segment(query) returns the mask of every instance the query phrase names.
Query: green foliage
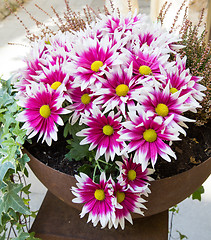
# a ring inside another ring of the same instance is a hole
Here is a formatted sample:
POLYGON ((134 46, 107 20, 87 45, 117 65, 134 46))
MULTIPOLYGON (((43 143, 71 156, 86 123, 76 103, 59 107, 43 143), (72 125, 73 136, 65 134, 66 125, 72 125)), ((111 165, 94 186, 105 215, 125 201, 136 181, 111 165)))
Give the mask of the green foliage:
POLYGON ((179 213, 179 209, 178 205, 176 205, 172 207, 168 210, 171 212, 175 214, 175 213, 179 213))
POLYGON ((70 160, 70 161, 74 159, 74 160, 79 161, 88 156, 89 154, 90 156, 90 153, 88 149, 90 147, 87 145, 81 145, 80 146, 79 141, 75 141, 74 139, 67 142, 69 143, 68 148, 71 150, 66 154, 66 158, 70 160))
POLYGON ((93 171, 93 166, 88 164, 86 164, 82 165, 82 166, 78 168, 78 172, 82 172, 90 176, 92 171, 93 171))
POLYGON ((178 231, 175 231, 179 234, 180 240, 187 239, 189 238, 187 236, 182 234, 178 231))
POLYGON ((193 200, 196 199, 200 201, 201 201, 201 196, 204 192, 204 188, 205 187, 201 186, 191 195, 193 200))
POLYGON ((14 240, 36 239, 33 233, 28 233, 29 227, 29 217, 35 217, 35 212, 30 212, 29 205, 30 184, 26 186, 24 178, 29 175, 26 169, 26 163, 30 160, 26 154, 22 155, 22 146, 25 141, 25 131, 21 129, 16 119, 17 114, 20 110, 15 100, 15 94, 12 89, 10 80, 6 81, 0 80, 2 86, 0 89, 0 239, 11 239, 10 234, 12 231, 15 235, 14 240))
POLYGON ((89 145, 80 145, 80 141, 79 137, 76 137, 76 133, 83 129, 84 127, 84 125, 80 125, 77 123, 72 126, 68 123, 67 123, 64 130, 65 131, 64 134, 66 136, 69 134, 67 133, 71 134, 71 139, 69 140, 67 140, 68 145, 67 147, 70 151, 66 154, 66 158, 70 160, 71 161, 73 160, 78 161, 83 160, 85 157, 88 158, 91 156, 92 156, 92 152, 89 151, 89 145))

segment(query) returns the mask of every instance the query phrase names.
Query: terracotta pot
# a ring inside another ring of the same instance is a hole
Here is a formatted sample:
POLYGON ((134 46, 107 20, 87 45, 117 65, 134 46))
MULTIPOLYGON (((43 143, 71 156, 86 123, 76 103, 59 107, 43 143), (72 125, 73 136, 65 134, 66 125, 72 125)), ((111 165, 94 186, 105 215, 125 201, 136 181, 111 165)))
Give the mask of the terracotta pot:
MULTIPOLYGON (((145 210, 145 216, 151 216, 157 214, 166 210, 185 199, 193 193, 196 189, 200 187, 210 174, 211 172, 211 157, 204 162, 197 166, 195 166, 191 169, 185 172, 164 179, 158 180, 151 182, 150 190, 152 192, 147 199, 147 203, 144 203, 148 210, 145 210)), ((44 164, 34 157, 26 150, 23 151, 27 153, 31 160, 29 163, 28 163, 31 169, 37 177, 48 189, 52 193, 57 197, 69 205, 79 210, 82 208, 82 204, 76 204, 71 201, 74 197, 70 190, 71 186, 74 186, 76 182, 75 178, 71 176, 58 171, 51 168, 44 164)), ((135 218, 143 216, 134 214, 133 217, 135 218)))

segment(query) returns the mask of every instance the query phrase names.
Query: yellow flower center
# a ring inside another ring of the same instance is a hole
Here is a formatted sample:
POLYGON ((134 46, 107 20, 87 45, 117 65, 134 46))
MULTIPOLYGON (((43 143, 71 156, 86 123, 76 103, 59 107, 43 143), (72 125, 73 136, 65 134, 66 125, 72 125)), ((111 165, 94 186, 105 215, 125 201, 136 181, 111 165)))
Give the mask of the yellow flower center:
POLYGON ((83 94, 81 97, 81 102, 84 104, 89 104, 91 100, 91 96, 90 98, 89 94, 83 94))
POLYGON ((114 132, 113 127, 109 125, 105 125, 103 128, 103 133, 108 136, 112 135, 114 132))
POLYGON ((147 129, 143 134, 143 138, 148 142, 154 142, 157 138, 157 134, 154 129, 147 129))
POLYGON ((129 90, 129 87, 128 86, 124 84, 121 84, 117 86, 116 89, 116 94, 121 97, 122 96, 124 96, 124 98, 127 94, 129 90))
POLYGON ((159 103, 155 109, 156 113, 160 116, 165 117, 168 115, 169 111, 168 107, 164 104, 160 103, 160 105, 159 103))
POLYGON ((55 90, 61 85, 61 82, 57 81, 55 82, 51 85, 51 88, 55 90))
POLYGON ((125 193, 117 191, 116 194, 118 204, 119 203, 123 202, 125 198, 125 193))
POLYGON ((40 109, 40 115, 45 118, 48 118, 50 116, 51 112, 50 107, 49 109, 49 105, 43 105, 40 109))
POLYGON ((51 45, 50 41, 48 39, 47 41, 46 39, 45 44, 51 45))
POLYGON ((130 170, 129 170, 127 175, 129 180, 133 181, 134 180, 136 179, 136 172, 132 169, 130 170))
POLYGON ((91 70, 97 72, 99 71, 100 67, 104 66, 103 65, 103 62, 101 61, 96 61, 92 63, 91 66, 91 70))
POLYGON ((170 91, 172 94, 178 91, 176 88, 170 88, 170 91))
POLYGON ((97 200, 102 201, 105 199, 105 195, 104 190, 100 189, 99 189, 95 190, 95 191, 94 195, 97 200))
POLYGON ((142 75, 148 75, 152 73, 152 71, 150 67, 145 65, 143 65, 139 67, 139 73, 142 75))

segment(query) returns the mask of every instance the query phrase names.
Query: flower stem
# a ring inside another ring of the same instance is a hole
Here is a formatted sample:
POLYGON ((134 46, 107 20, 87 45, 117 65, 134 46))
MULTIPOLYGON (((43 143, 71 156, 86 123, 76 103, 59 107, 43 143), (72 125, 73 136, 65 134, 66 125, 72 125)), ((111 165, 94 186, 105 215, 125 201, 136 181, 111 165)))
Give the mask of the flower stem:
POLYGON ((95 181, 95 178, 97 166, 96 164, 94 169, 93 176, 93 181, 95 181))
POLYGON ((99 161, 107 165, 108 165, 112 166, 112 164, 104 161, 100 159, 97 160, 99 161))

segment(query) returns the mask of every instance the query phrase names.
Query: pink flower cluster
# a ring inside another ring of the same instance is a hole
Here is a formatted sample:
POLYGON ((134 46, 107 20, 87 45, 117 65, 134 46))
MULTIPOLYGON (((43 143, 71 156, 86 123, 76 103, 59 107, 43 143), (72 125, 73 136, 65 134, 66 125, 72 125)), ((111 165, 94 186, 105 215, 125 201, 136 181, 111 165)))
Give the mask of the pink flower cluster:
POLYGON ((107 225, 117 227, 119 222, 123 228, 125 218, 131 222, 130 212, 137 212, 140 201, 140 193, 143 193, 142 183, 146 185, 146 178, 138 177, 146 174, 148 164, 155 166, 158 156, 170 162, 172 157, 177 158, 168 143, 179 139, 179 133, 185 134, 185 122, 194 121, 184 116, 184 112, 189 111, 196 112, 204 95, 202 91, 206 89, 199 83, 200 77, 192 76, 186 65, 186 57, 182 58, 176 51, 182 47, 179 43, 179 37, 164 30, 159 22, 152 24, 146 16, 140 14, 132 16, 120 17, 116 14, 113 15, 101 15, 97 23, 93 23, 84 30, 72 34, 59 32, 54 36, 47 36, 32 44, 32 48, 25 59, 26 67, 20 71, 16 83, 18 104, 24 109, 18 116, 17 121, 24 122, 23 126, 29 138, 39 135, 38 140, 46 141, 48 145, 57 140, 57 125, 64 125, 61 114, 69 114, 69 123, 82 125, 83 129, 76 134, 79 138, 81 145, 89 145, 89 151, 93 151, 95 155, 95 162, 102 158, 105 162, 114 161, 116 156, 123 157, 117 164, 121 173, 116 184, 111 178, 107 183, 102 172, 100 183, 96 183, 83 173, 75 177, 78 181, 78 188, 73 188, 73 192, 76 196, 75 202, 85 203, 81 216, 89 212, 89 218, 95 226, 99 220, 103 227, 107 225), (129 159, 129 153, 131 157, 129 161, 124 159, 129 159))
POLYGON ((118 182, 116 184, 111 177, 107 181, 106 178, 105 172, 102 172, 100 176, 100 183, 95 183, 90 177, 83 173, 80 173, 80 176, 76 175, 77 187, 72 187, 72 193, 77 197, 73 199, 73 202, 78 203, 83 203, 84 205, 80 216, 83 217, 89 212, 89 216, 87 222, 91 221, 95 227, 99 221, 103 229, 107 224, 110 229, 113 225, 116 229, 120 223, 121 228, 124 229, 125 225, 125 218, 132 224, 133 223, 131 213, 143 214, 142 208, 146 207, 142 204, 146 201, 140 197, 145 194, 147 196, 150 191, 148 187, 149 184, 148 181, 152 180, 148 175, 153 173, 153 169, 147 169, 143 172, 141 166, 142 165, 133 163, 132 160, 124 159, 124 162, 118 162, 120 169, 120 174, 118 178, 118 182))

